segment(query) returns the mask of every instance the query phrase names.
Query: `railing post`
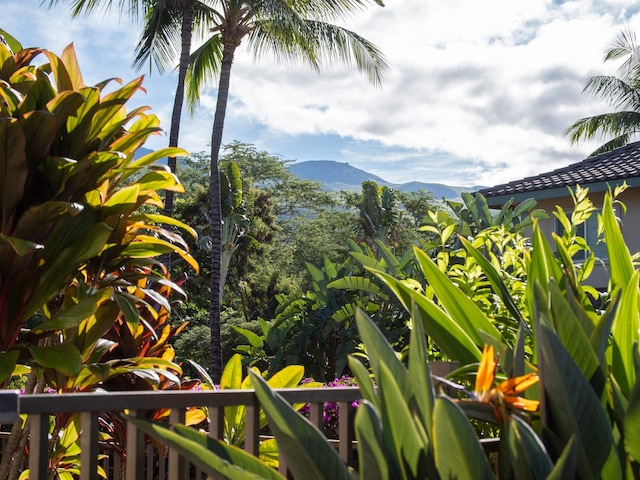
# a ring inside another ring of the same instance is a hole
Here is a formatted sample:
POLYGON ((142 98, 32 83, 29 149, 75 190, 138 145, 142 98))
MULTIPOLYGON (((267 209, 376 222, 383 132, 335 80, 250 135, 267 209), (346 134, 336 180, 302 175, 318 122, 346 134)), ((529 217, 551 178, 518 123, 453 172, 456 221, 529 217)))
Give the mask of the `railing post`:
POLYGON ((224 412, 225 408, 217 406, 208 406, 209 418, 209 437, 224 441, 224 427, 225 423, 224 416, 224 412))
POLYGON ((82 429, 80 439, 81 454, 80 455, 80 480, 98 480, 98 416, 93 412, 81 412, 81 427, 82 429))
POLYGON ((260 408, 256 399, 253 404, 246 406, 245 436, 245 450, 249 453, 255 456, 259 456, 259 416, 260 408))
MULTIPOLYGON (((132 423, 127 420, 127 432, 126 436, 127 440, 126 475, 126 480, 137 480, 143 478, 144 462, 144 434, 132 423)), ((135 410, 130 410, 129 415, 133 417, 142 417, 142 412, 135 410)))
POLYGON ((339 428, 339 454, 346 465, 351 465, 353 461, 354 422, 354 409, 351 402, 338 402, 338 405, 340 413, 338 430, 339 428))
MULTIPOLYGON (((181 480, 185 478, 185 469, 186 463, 184 459, 177 450, 170 448, 168 461, 169 463, 168 480, 181 480)), ((172 408, 170 414, 169 421, 171 425, 182 424, 185 422, 185 410, 181 408, 172 408)))
POLYGON ((28 418, 30 432, 29 447, 29 462, 30 478, 37 479, 44 479, 48 478, 48 446, 49 416, 45 414, 31 414, 28 418))

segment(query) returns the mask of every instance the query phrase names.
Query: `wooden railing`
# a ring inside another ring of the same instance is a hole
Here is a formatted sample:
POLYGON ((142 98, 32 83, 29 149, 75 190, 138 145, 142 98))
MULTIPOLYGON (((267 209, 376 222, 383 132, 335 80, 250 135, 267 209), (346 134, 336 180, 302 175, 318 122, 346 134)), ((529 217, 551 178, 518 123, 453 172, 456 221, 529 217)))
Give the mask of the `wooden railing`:
MULTIPOLYGON (((100 449, 98 438, 98 417, 103 412, 126 412, 133 417, 143 417, 147 411, 170 408, 169 423, 174 424, 184 423, 187 407, 207 407, 209 414, 209 436, 223 440, 224 426, 224 407, 242 405, 246 406, 245 451, 258 456, 260 440, 259 417, 260 408, 253 390, 225 390, 220 391, 169 391, 93 393, 22 395, 15 391, 0 391, 0 423, 5 424, 15 421, 18 415, 27 415, 30 423, 30 434, 28 468, 30 479, 46 479, 49 459, 49 416, 63 413, 77 413, 81 414, 80 455, 80 480, 97 480, 100 449)), ((310 403, 310 421, 322 430, 324 402, 336 402, 340 409, 337 447, 340 457, 349 465, 353 458, 353 402, 362 398, 357 387, 336 388, 304 388, 275 390, 291 403, 310 403)), ((151 472, 144 434, 127 421, 125 478, 137 480, 148 478, 166 478, 173 480, 188 478, 188 463, 170 448, 166 464, 167 476, 151 472)), ((110 478, 119 479, 118 468, 112 466, 110 478)), ((285 476, 287 471, 286 463, 281 458, 279 469, 285 476)))
MULTIPOLYGON (((224 407, 242 405, 246 407, 245 439, 243 449, 257 456, 260 448, 259 404, 253 390, 191 391, 110 392, 22 395, 15 391, 0 390, 0 424, 11 424, 21 415, 27 415, 30 427, 29 455, 28 459, 29 479, 47 479, 49 464, 49 417, 58 414, 79 414, 81 423, 80 442, 80 480, 99 480, 99 457, 105 457, 101 464, 111 480, 127 479, 132 480, 177 480, 202 477, 176 452, 170 449, 166 459, 146 445, 145 435, 127 421, 125 465, 121 465, 119 455, 105 455, 98 441, 99 416, 105 412, 116 413, 126 412, 132 417, 144 417, 146 413, 162 409, 170 409, 169 424, 184 423, 187 408, 206 407, 209 415, 209 436, 220 440, 224 438, 224 407)), ((327 388, 276 389, 290 403, 310 403, 310 421, 321 430, 323 425, 323 408, 325 402, 335 402, 340 408, 338 439, 333 442, 345 464, 353 465, 354 441, 353 421, 355 410, 351 404, 362 397, 357 387, 333 387, 327 388)), ((430 365, 436 384, 438 377, 446 377, 455 367, 455 363, 437 362, 430 365)), ((495 438, 482 442, 487 453, 495 451, 498 444, 495 438)), ((286 461, 281 456, 278 469, 287 476, 286 461)), ((4 435, 0 434, 0 452, 4 435)))

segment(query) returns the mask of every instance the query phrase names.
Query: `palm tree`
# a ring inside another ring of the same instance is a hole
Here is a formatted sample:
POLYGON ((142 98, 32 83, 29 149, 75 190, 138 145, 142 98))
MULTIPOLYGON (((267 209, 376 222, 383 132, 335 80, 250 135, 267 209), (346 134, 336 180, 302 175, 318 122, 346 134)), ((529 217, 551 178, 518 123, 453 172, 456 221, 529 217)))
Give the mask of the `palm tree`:
POLYGON ((605 55, 604 61, 608 61, 626 58, 618 70, 619 76, 595 76, 590 78, 583 90, 595 96, 609 102, 615 111, 580 119, 568 128, 565 132, 570 138, 572 144, 581 140, 604 139, 606 142, 590 155, 602 153, 627 144, 634 135, 640 132, 640 47, 637 43, 635 35, 632 31, 622 31, 617 37, 605 55))
MULTIPOLYGON (((143 30, 136 48, 136 54, 133 64, 133 69, 140 70, 148 61, 150 66, 155 65, 159 73, 163 73, 167 68, 174 68, 176 57, 179 57, 178 70, 178 78, 172 112, 169 136, 169 147, 177 147, 185 92, 185 83, 190 57, 194 22, 202 23, 208 12, 207 6, 196 0, 132 0, 128 1, 118 0, 118 6, 121 15, 128 15, 134 23, 143 20, 143 30)), ((100 9, 110 10, 114 0, 71 0, 72 17, 77 17, 83 15, 90 16, 100 9)), ((164 213, 168 217, 173 216, 174 192, 166 191, 164 213)), ((168 165, 172 172, 176 174, 176 157, 169 157, 168 165)), ((50 7, 65 0, 49 0, 50 7)))
MULTIPOLYGON (((217 100, 211 139, 210 187, 210 223, 212 243, 212 272, 220 272, 222 253, 222 223, 220 199, 220 184, 218 164, 229 92, 231 71, 236 50, 245 38, 257 57, 270 50, 278 59, 303 60, 318 71, 322 62, 339 60, 349 64, 355 63, 358 69, 365 72, 374 84, 380 84, 382 75, 387 66, 386 61, 377 47, 355 33, 330 22, 345 18, 353 11, 365 7, 368 0, 217 0, 213 12, 215 24, 211 30, 213 34, 202 46, 194 52, 187 79, 188 96, 193 103, 198 100, 200 90, 207 79, 218 77, 217 100)), ((215 382, 222 372, 222 351, 220 339, 220 311, 223 287, 221 275, 211 274, 210 319, 212 355, 211 373, 215 382)), ((382 6, 381 0, 372 1, 382 6)))

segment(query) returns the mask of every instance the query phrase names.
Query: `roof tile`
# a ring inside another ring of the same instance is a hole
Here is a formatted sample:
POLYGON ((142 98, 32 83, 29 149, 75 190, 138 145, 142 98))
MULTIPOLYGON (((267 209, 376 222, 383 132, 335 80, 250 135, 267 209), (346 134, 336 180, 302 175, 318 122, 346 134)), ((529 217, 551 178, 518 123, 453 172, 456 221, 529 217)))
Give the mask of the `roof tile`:
POLYGON ((586 186, 591 183, 634 177, 640 177, 640 142, 634 142, 614 150, 591 157, 579 162, 548 172, 535 176, 478 190, 486 198, 512 194, 524 191, 532 192, 580 184, 586 186))

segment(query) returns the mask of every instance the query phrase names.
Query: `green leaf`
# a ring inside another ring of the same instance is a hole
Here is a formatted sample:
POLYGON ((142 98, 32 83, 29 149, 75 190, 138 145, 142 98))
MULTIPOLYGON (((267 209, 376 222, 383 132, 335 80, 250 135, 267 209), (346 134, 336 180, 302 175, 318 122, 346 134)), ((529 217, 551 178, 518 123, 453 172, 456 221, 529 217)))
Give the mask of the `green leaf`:
POLYGON ((357 381, 362 397, 368 401, 374 406, 379 407, 379 399, 376 392, 374 384, 369 372, 359 360, 353 356, 349 356, 348 360, 349 368, 357 381))
POLYGON ((285 479, 277 471, 263 464, 260 460, 241 449, 207 437, 206 435, 189 428, 178 425, 171 429, 165 425, 155 422, 125 415, 126 420, 151 437, 167 445, 178 452, 191 463, 213 478, 218 479, 238 480, 259 479, 280 480, 285 479))
POLYGON ((279 395, 268 387, 267 383, 258 375, 250 370, 249 375, 257 397, 268 418, 269 425, 275 436, 281 453, 285 458, 289 469, 295 478, 299 478, 307 480, 323 480, 328 478, 338 480, 350 480, 350 473, 335 450, 329 443, 321 432, 305 418, 300 415, 279 395))
POLYGON ((378 368, 379 372, 376 376, 380 393, 380 415, 382 420, 383 436, 386 449, 389 455, 393 455, 394 462, 390 464, 392 469, 397 465, 403 478, 426 478, 428 461, 427 450, 427 445, 425 445, 409 408, 408 399, 403 395, 402 390, 393 373, 387 366, 385 362, 381 362, 378 368))
POLYGON ((414 400, 420 414, 421 420, 429 438, 432 438, 432 414, 436 396, 432 381, 431 373, 426 355, 428 348, 425 335, 420 310, 415 306, 412 318, 412 328, 410 340, 409 360, 408 365, 409 377, 413 390, 414 400))
POLYGON ((380 288, 368 278, 359 276, 346 276, 338 279, 328 284, 326 288, 332 288, 348 290, 356 290, 374 294, 374 295, 380 293, 380 288))
POLYGON ((0 352, 0 385, 13 374, 19 355, 19 350, 14 350, 12 351, 4 352, 0 352))
POLYGON ((605 237, 609 263, 610 277, 612 285, 612 289, 618 288, 622 288, 628 284, 634 272, 633 263, 614 212, 610 194, 606 194, 602 211, 602 219, 604 227, 605 237))
POLYGON ((2 161, 0 168, 0 233, 7 235, 12 233, 8 228, 15 220, 15 210, 22 200, 26 183, 29 168, 28 159, 25 152, 27 141, 25 134, 19 122, 15 119, 3 117, 0 121, 0 157, 2 161))
POLYGON ((640 462, 640 428, 637 427, 640 425, 640 351, 638 347, 638 342, 633 347, 633 352, 636 375, 636 381, 630 396, 626 414, 624 420, 624 424, 625 436, 624 440, 626 451, 636 462, 640 462))
POLYGON ((620 293, 620 305, 613 320, 612 331, 613 338, 611 356, 611 370, 624 394, 629 396, 636 381, 636 374, 634 366, 634 345, 640 344, 640 334, 638 314, 640 310, 640 301, 638 287, 640 279, 640 271, 636 270, 632 275, 627 284, 621 286, 620 293))
POLYGON ((285 388, 293 388, 298 385, 304 376, 304 367, 299 365, 289 365, 280 370, 267 380, 268 385, 272 388, 276 389, 285 388))
POLYGON ((531 427, 518 417, 513 415, 502 432, 499 456, 500 468, 500 477, 537 480, 543 480, 549 475, 553 468, 553 463, 546 450, 541 440, 535 433, 531 427))
POLYGON ((441 478, 446 479, 468 480, 489 479, 494 478, 492 471, 485 453, 477 438, 475 433, 468 419, 457 405, 450 399, 446 397, 440 397, 436 400, 434 409, 433 444, 436 466, 441 478))
POLYGON ((542 418, 543 428, 549 429, 564 445, 575 435, 577 446, 577 474, 583 478, 621 478, 621 469, 616 452, 616 448, 608 417, 599 399, 587 379, 577 366, 544 318, 538 318, 538 344, 539 372, 542 391, 541 395, 546 399, 544 413, 542 418))
POLYGON ((382 441, 381 421, 378 413, 376 409, 370 402, 363 400, 360 404, 356 413, 354 425, 355 434, 358 446, 359 478, 369 480, 389 480, 389 468, 382 441))
POLYGON ((387 286, 393 291, 408 312, 412 312, 413 301, 420 310, 425 331, 448 358, 459 361, 463 364, 475 363, 480 361, 482 354, 481 350, 465 329, 464 325, 458 323, 458 319, 449 315, 428 298, 405 283, 382 272, 373 271, 375 275, 382 279, 387 286))
POLYGON ((356 322, 358 331, 367 350, 370 365, 375 377, 378 378, 380 373, 380 367, 384 364, 386 368, 390 370, 401 390, 408 395, 410 386, 408 380, 408 373, 406 368, 402 363, 384 335, 375 324, 361 309, 356 310, 356 322))
POLYGON ((264 344, 264 339, 259 336, 253 332, 247 329, 242 328, 234 325, 232 325, 232 329, 241 335, 246 338, 250 345, 254 348, 263 348, 264 344))
POLYGON ((82 366, 82 358, 80 353, 75 346, 67 343, 40 347, 29 347, 29 350, 35 361, 44 368, 51 368, 70 376, 74 376, 80 373, 82 366))
POLYGON ((427 255, 424 251, 414 248, 417 259, 428 282, 435 292, 437 297, 451 317, 455 318, 479 347, 484 345, 484 341, 480 338, 479 331, 485 332, 497 341, 502 344, 502 338, 500 333, 494 325, 471 299, 448 278, 427 255))
POLYGON ((468 241, 460 235, 459 239, 468 252, 476 261, 489 281, 494 291, 499 295, 505 306, 517 321, 530 333, 530 329, 505 283, 499 273, 491 263, 468 241))
POLYGON ((76 304, 64 310, 56 315, 51 320, 43 322, 33 329, 35 332, 39 332, 61 330, 66 330, 70 328, 78 326, 81 322, 95 314, 99 304, 110 297, 111 291, 107 288, 83 299, 76 304))

